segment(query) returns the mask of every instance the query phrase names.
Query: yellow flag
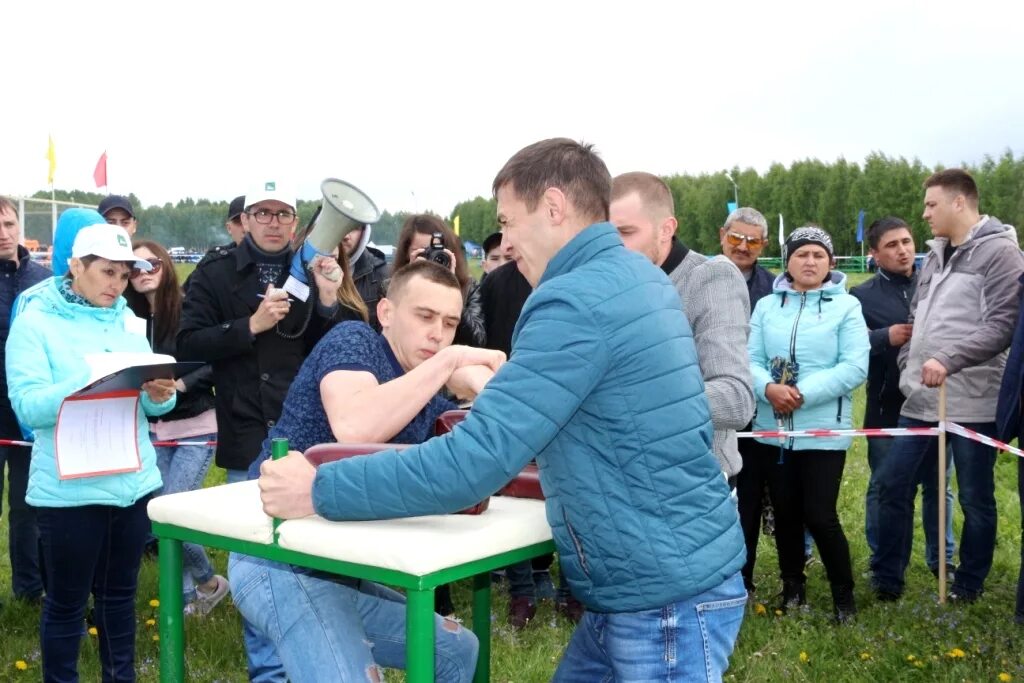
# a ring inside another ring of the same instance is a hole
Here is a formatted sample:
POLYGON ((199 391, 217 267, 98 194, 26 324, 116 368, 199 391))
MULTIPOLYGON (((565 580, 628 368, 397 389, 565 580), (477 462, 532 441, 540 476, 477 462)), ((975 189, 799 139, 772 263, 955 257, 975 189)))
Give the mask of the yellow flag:
POLYGON ((453 228, 454 232, 458 237, 460 234, 460 216, 456 215, 453 220, 453 228))
POLYGON ((48 184, 52 185, 54 181, 54 176, 56 167, 55 146, 51 135, 48 140, 48 150, 45 158, 49 161, 48 178, 48 184))

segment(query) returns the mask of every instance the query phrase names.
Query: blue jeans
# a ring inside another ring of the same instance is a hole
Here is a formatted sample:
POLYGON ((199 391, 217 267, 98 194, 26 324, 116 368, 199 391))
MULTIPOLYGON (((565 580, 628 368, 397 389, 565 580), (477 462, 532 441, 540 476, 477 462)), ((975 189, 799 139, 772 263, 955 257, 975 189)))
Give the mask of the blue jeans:
POLYGON ((15 597, 30 600, 39 598, 43 591, 43 580, 40 562, 40 543, 35 508, 27 504, 25 499, 31 456, 31 447, 0 447, 0 507, 2 507, 4 462, 8 469, 9 530, 9 552, 12 576, 12 589, 15 597))
POLYGON ((598 613, 587 610, 574 632, 552 681, 556 683, 628 683, 676 681, 720 681, 728 665, 744 614, 746 595, 741 574, 737 573, 721 584, 698 595, 660 608, 628 613, 598 613))
MULTIPOLYGON (((213 458, 214 450, 213 446, 179 446, 175 447, 155 447, 158 467, 163 483, 160 495, 196 490, 201 487, 213 458)), ((186 604, 196 600, 196 585, 206 583, 214 577, 214 571, 202 546, 194 543, 183 543, 183 577, 184 599, 186 604)), ((189 438, 190 441, 214 441, 217 434, 207 434, 189 438)))
POLYGON ((226 484, 230 484, 247 481, 248 479, 248 469, 225 469, 226 477, 226 484))
MULTIPOLYGON (((878 546, 872 568, 875 587, 886 592, 902 593, 912 542, 911 536, 914 494, 919 480, 937 480, 937 437, 895 437, 891 450, 880 469, 878 484, 879 508, 878 546)), ((996 532, 996 513, 993 472, 996 455, 995 449, 950 433, 946 438, 953 454, 959 491, 959 502, 964 518, 960 546, 960 565, 954 580, 953 591, 967 595, 977 595, 982 589, 992 564, 996 532)), ((974 423, 962 425, 985 435, 994 435, 995 423, 974 423)), ((899 427, 933 427, 937 424, 901 417, 899 427)))
POLYGON ((45 682, 78 682, 77 667, 85 613, 90 592, 93 596, 103 681, 136 681, 134 665, 136 624, 135 601, 140 563, 149 527, 146 509, 150 496, 146 496, 129 507, 94 505, 60 508, 38 508, 38 520, 46 568, 46 590, 40 628, 42 671, 45 682))
MULTIPOLYGON (((866 539, 873 558, 877 549, 878 519, 878 481, 881 463, 888 455, 893 443, 894 438, 869 438, 868 443, 868 460, 870 475, 865 504, 865 529, 866 539)), ((925 551, 927 567, 936 572, 938 565, 938 541, 937 526, 938 512, 937 479, 925 479, 920 482, 922 489, 922 525, 925 535, 925 551)), ((946 565, 953 565, 956 547, 953 531, 953 495, 951 486, 953 467, 953 459, 951 452, 947 455, 946 522, 946 565)), ((912 526, 908 533, 913 534, 912 526)))
MULTIPOLYGON (((405 600, 399 593, 368 581, 345 582, 329 574, 232 553, 229 560, 229 577, 235 605, 246 620, 275 646, 289 678, 294 681, 367 681, 378 666, 403 669, 406 663, 405 600)), ((456 683, 469 683, 474 676, 478 647, 476 636, 456 622, 437 616, 435 626, 435 680, 456 683)))

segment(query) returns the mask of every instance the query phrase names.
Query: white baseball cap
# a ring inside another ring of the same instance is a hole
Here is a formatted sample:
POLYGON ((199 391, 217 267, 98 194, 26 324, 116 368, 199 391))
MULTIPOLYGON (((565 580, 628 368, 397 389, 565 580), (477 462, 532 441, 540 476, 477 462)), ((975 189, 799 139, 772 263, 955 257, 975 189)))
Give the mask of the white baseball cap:
POLYGON ((278 183, 269 181, 250 188, 244 196, 244 205, 246 209, 260 202, 274 200, 279 201, 287 205, 295 212, 297 205, 295 196, 284 189, 278 189, 278 183))
POLYGON ((127 262, 131 263, 134 268, 147 272, 152 269, 152 265, 146 260, 138 258, 133 252, 129 235, 122 227, 104 223, 91 225, 83 228, 77 233, 73 244, 71 256, 77 258, 93 255, 112 261, 127 262))

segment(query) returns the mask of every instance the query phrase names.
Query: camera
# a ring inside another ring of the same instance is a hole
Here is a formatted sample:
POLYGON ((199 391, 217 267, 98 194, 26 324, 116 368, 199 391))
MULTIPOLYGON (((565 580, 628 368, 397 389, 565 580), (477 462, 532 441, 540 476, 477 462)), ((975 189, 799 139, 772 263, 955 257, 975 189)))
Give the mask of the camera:
POLYGON ((447 269, 451 268, 451 257, 446 251, 442 233, 438 232, 433 232, 429 246, 421 253, 419 257, 438 264, 447 269))

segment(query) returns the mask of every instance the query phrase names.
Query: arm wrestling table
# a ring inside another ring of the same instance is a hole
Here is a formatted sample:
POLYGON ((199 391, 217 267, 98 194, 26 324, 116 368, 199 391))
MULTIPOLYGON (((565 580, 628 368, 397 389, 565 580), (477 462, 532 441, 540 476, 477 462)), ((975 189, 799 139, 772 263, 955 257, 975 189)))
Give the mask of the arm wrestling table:
POLYGON ((543 501, 492 496, 488 510, 481 515, 445 515, 357 522, 331 522, 317 516, 280 522, 275 539, 272 519, 263 513, 256 480, 161 496, 148 503, 153 532, 159 539, 160 654, 161 682, 176 683, 185 680, 182 575, 182 541, 400 587, 406 590, 407 680, 411 683, 434 683, 434 588, 456 580, 473 577, 472 629, 480 642, 474 683, 489 681, 491 570, 555 551, 543 501))

